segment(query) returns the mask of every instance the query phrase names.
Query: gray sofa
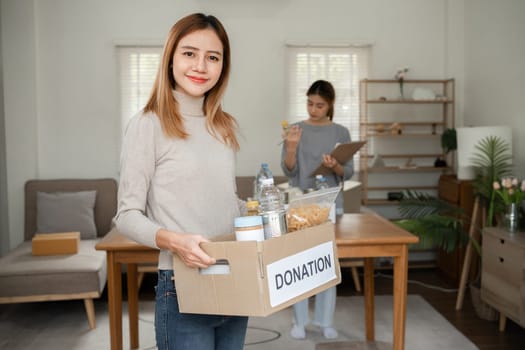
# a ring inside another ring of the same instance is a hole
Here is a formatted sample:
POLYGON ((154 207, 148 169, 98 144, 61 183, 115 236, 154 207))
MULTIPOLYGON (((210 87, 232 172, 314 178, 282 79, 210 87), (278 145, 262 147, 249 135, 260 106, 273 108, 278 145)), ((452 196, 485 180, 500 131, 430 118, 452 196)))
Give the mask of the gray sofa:
POLYGON ((53 180, 29 180, 25 186, 25 223, 24 242, 4 256, 0 258, 0 303, 15 303, 59 300, 82 299, 84 302, 90 328, 96 328, 93 299, 100 297, 106 283, 106 257, 105 252, 95 250, 95 245, 101 237, 110 231, 112 219, 116 213, 117 203, 117 182, 113 179, 55 179, 53 180), (37 193, 59 193, 64 192, 77 193, 81 191, 97 191, 93 211, 94 225, 96 229, 96 236, 91 239, 80 239, 78 254, 66 255, 32 256, 31 240, 37 229, 37 193))

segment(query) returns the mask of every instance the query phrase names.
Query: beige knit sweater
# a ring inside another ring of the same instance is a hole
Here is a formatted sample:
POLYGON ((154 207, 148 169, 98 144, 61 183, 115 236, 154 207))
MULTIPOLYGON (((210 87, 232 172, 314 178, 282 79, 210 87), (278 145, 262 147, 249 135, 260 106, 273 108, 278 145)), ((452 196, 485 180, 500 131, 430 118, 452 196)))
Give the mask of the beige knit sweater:
MULTIPOLYGON (((153 113, 140 113, 132 118, 125 133, 121 158, 121 167, 118 197, 118 209, 115 221, 118 230, 132 239, 142 244, 157 248, 155 241, 156 232, 161 228, 176 232, 200 234, 209 238, 222 234, 233 232, 234 218, 240 215, 235 182, 235 152, 211 135, 206 128, 206 119, 202 112, 203 98, 195 98, 174 91, 174 95, 179 104, 185 127, 190 136, 185 140, 167 137, 162 130, 159 118, 153 113)), ((172 269, 172 253, 161 249, 159 259, 159 269, 172 269)))

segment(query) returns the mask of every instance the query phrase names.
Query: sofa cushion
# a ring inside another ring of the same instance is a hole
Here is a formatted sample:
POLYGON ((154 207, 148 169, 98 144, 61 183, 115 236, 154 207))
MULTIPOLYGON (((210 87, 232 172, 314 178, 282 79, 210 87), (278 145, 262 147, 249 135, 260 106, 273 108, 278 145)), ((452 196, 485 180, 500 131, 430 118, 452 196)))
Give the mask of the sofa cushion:
POLYGON ((9 297, 57 294, 80 293, 97 291, 101 293, 105 285, 107 275, 106 264, 106 252, 95 250, 95 245, 100 240, 82 240, 79 244, 79 253, 71 255, 33 256, 31 252, 31 241, 26 241, 0 259, 0 297, 9 297))
POLYGON ((102 237, 110 231, 112 226, 112 220, 116 213, 117 207, 117 183, 115 179, 62 179, 30 180, 25 183, 25 192, 24 201, 25 205, 24 216, 25 220, 24 229, 24 240, 31 240, 37 230, 36 222, 37 210, 36 206, 37 192, 47 192, 45 193, 62 192, 97 191, 94 212, 95 222, 97 229, 97 237, 102 237))
POLYGON ((37 233, 49 233, 79 231, 82 239, 96 239, 97 233, 94 218, 94 208, 96 197, 96 191, 80 191, 78 192, 57 192, 51 193, 41 192, 37 192, 37 233))

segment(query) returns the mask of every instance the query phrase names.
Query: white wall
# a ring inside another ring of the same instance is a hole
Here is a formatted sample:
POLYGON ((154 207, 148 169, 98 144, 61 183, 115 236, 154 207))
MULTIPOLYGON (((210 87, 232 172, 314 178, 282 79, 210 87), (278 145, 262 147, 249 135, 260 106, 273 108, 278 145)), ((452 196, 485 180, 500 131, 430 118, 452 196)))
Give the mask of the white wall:
POLYGON ((468 15, 465 22, 465 104, 464 125, 484 126, 501 125, 511 125, 513 129, 513 158, 518 170, 517 174, 521 177, 525 177, 525 121, 525 41, 523 37, 525 33, 525 1, 519 0, 494 1, 488 0, 467 0, 465 4, 465 11, 468 15))
POLYGON ((4 97, 3 88, 3 68, 2 61, 3 57, 2 53, 1 36, 2 29, 1 22, 1 15, 0 18, 0 256, 4 255, 9 250, 9 235, 7 234, 9 231, 8 221, 7 180, 6 158, 5 145, 5 124, 3 95, 4 97))
POLYGON ((6 172, 8 213, 9 217, 9 232, 1 234, 7 237, 11 248, 23 241, 23 187, 26 179, 38 177, 38 137, 36 89, 36 68, 37 54, 35 44, 35 25, 34 6, 32 1, 25 0, 17 1, 10 0, 1 2, 2 30, 3 76, 5 131, 6 172))
MULTIPOLYGON (((153 1, 135 0, 1 0, 7 174, 11 246, 18 244, 23 238, 23 184, 28 178, 81 177, 118 177, 119 123, 118 89, 114 43, 121 40, 163 41, 171 25, 181 16, 197 11, 214 14, 223 22, 230 36, 233 54, 232 78, 223 107, 239 119, 243 135, 238 161, 238 175, 253 175, 260 162, 267 161, 276 174, 280 174, 279 161, 280 149, 274 144, 280 133, 280 121, 285 118, 285 90, 284 43, 289 42, 314 43, 367 42, 373 44, 370 78, 391 78, 399 67, 410 67, 409 78, 457 78, 458 98, 466 89, 463 72, 478 73, 464 66, 464 32, 463 1, 473 8, 476 1, 461 0, 332 0, 328 2, 309 0, 157 0, 153 1)), ((505 12, 500 19, 497 15, 496 27, 506 23, 505 14, 519 17, 515 3, 519 1, 504 0, 496 3, 514 3, 511 9, 484 1, 484 7, 492 13, 496 10, 505 12)), ((457 124, 461 125, 463 109, 468 107, 460 101, 458 105, 457 124)), ((484 100, 483 91, 478 95, 468 97, 467 101, 484 100)), ((506 78, 512 80, 511 71, 506 78)))
POLYGON ((220 18, 229 33, 232 44, 233 62, 231 85, 225 100, 225 109, 238 118, 243 135, 238 161, 238 175, 250 175, 255 173, 260 162, 267 161, 275 173, 279 174, 279 148, 274 144, 280 132, 280 121, 285 118, 284 62, 283 51, 285 42, 320 43, 369 42, 374 45, 370 77, 391 77, 399 67, 411 67, 410 77, 442 78, 446 76, 444 61, 446 1, 426 0, 371 1, 347 0, 331 1, 330 5, 316 1, 197 0, 193 1, 55 0, 2 0, 5 100, 7 144, 7 159, 12 245, 22 240, 22 205, 23 183, 30 178, 118 176, 119 122, 118 91, 114 42, 121 40, 163 40, 169 28, 180 16, 197 11, 214 14, 220 18))

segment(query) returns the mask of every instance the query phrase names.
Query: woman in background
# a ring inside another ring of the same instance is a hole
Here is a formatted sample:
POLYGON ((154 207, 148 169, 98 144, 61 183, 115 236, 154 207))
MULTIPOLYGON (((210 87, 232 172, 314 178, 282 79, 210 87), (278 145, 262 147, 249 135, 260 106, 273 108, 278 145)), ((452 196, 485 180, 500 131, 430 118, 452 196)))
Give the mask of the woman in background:
MULTIPOLYGON (((289 127, 285 134, 285 141, 282 148, 281 167, 291 186, 298 187, 304 191, 315 188, 315 177, 310 175, 321 163, 332 171, 326 178, 330 187, 339 186, 353 175, 353 160, 341 165, 330 153, 338 143, 347 143, 351 141, 348 129, 333 122, 335 95, 335 90, 330 82, 323 80, 318 80, 311 85, 307 92, 307 109, 309 118, 289 127)), ((315 296, 314 324, 320 326, 324 337, 328 339, 337 338, 338 334, 337 330, 333 328, 333 316, 335 311, 336 287, 332 287, 315 296)), ((290 334, 293 338, 302 339, 306 338, 305 326, 310 322, 308 307, 309 299, 294 304, 294 324, 290 334)), ((341 191, 336 200, 336 214, 340 216, 343 212, 343 199, 341 191)))
POLYGON ((215 17, 202 14, 192 14, 181 19, 172 27, 165 43, 157 76, 149 100, 143 110, 131 119, 124 137, 118 198, 118 210, 115 221, 118 230, 139 243, 159 249, 158 282, 156 289, 155 324, 157 346, 159 350, 231 350, 243 348, 247 324, 247 317, 186 314, 179 312, 172 261, 174 254, 190 268, 205 268, 215 263, 215 259, 209 256, 200 248, 200 244, 217 235, 233 232, 234 217, 240 216, 240 206, 235 190, 235 155, 239 148, 236 135, 237 123, 233 117, 222 111, 221 104, 230 73, 230 51, 229 40, 223 26, 215 17))

